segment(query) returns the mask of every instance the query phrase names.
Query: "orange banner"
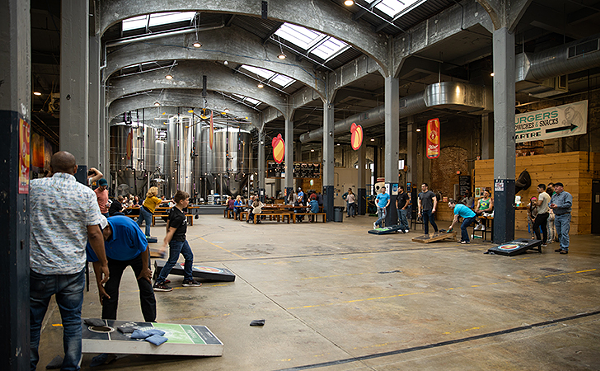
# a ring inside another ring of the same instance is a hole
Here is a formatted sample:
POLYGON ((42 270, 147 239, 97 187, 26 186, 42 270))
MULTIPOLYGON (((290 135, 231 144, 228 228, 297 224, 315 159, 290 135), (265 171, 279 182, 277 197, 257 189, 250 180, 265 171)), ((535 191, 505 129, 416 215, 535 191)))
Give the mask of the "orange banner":
POLYGON ((273 157, 275 162, 279 164, 284 160, 285 154, 285 150, 284 141, 281 136, 281 134, 278 134, 277 137, 273 138, 272 142, 273 152, 273 157))
POLYGON ((361 126, 354 123, 352 123, 350 131, 351 131, 351 144, 352 148, 356 151, 357 150, 361 147, 363 139, 363 130, 361 126))
POLYGON ((213 149, 214 135, 214 128, 213 113, 211 109, 210 120, 210 124, 209 139, 209 143, 211 151, 213 149))
POLYGON ((434 159, 439 157, 440 151, 440 123, 438 118, 428 120, 427 127, 427 145, 426 143, 427 148, 426 152, 427 158, 434 159))
POLYGON ((19 185, 19 194, 28 194, 29 189, 30 165, 30 150, 31 128, 30 124, 22 119, 20 119, 19 132, 19 181, 18 179, 19 185))

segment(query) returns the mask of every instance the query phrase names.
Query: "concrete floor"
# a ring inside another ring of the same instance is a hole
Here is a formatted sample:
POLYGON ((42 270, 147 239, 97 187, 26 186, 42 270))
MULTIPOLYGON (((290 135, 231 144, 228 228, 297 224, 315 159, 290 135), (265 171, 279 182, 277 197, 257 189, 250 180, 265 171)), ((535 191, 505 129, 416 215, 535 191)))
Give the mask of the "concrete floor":
MULTIPOLYGON (((425 244, 410 242, 417 232, 379 236, 367 234, 375 218, 363 216, 337 223, 303 223, 299 224, 267 223, 253 225, 203 214, 188 231, 188 239, 195 255, 195 262, 229 269, 238 276, 233 283, 206 283, 200 288, 180 288, 182 276, 170 276, 174 290, 167 293, 156 293, 159 322, 207 325, 224 344, 223 357, 120 356, 114 363, 92 369, 166 370, 416 370, 600 370, 600 235, 572 236, 570 254, 555 254, 556 243, 549 245, 542 254, 533 253, 512 257, 484 255, 490 243, 473 243, 467 246, 452 242, 425 244), (252 327, 248 324, 254 319, 266 319, 265 327, 252 327)), ((53 305, 42 334, 40 370, 56 355, 63 353, 59 311, 53 305)), ((118 320, 142 320, 133 271, 127 270, 122 283, 118 320)), ((91 291, 85 294, 83 312, 84 317, 100 317, 101 311, 93 284, 91 291)), ((159 225, 151 230, 162 241, 165 226, 159 225)), ((82 369, 88 369, 92 355, 84 355, 82 369)), ((439 222, 440 228, 447 228, 448 222, 439 222)))

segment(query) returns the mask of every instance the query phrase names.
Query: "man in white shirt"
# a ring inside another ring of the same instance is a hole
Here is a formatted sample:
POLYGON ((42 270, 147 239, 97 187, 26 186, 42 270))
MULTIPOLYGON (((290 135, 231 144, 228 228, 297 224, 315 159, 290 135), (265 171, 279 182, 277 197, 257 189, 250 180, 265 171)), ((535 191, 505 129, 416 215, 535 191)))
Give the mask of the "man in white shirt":
POLYGON ((63 340, 65 356, 62 365, 61 370, 79 370, 82 351, 82 339, 81 312, 85 280, 86 246, 88 239, 100 262, 101 283, 107 282, 109 273, 104 247, 104 241, 100 227, 101 216, 95 193, 88 187, 77 182, 74 176, 77 170, 75 158, 72 154, 63 151, 53 154, 50 165, 53 176, 30 181, 31 225, 30 262, 30 355, 31 369, 36 369, 39 358, 38 351, 41 325, 53 294, 61 314, 63 329, 63 340))
POLYGON ((536 239, 540 240, 540 227, 541 227, 543 239, 542 240, 542 246, 546 248, 548 232, 547 227, 547 221, 549 216, 549 212, 550 196, 546 192, 546 188, 544 184, 539 184, 537 188, 539 193, 537 203, 537 209, 538 213, 534 221, 533 229, 536 236, 536 239))

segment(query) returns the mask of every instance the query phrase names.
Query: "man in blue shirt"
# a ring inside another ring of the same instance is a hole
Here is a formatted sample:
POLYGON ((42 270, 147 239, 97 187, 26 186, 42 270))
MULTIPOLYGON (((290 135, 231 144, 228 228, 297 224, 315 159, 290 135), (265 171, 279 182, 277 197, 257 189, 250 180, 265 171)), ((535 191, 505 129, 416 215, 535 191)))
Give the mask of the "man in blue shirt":
MULTIPOLYGON (((122 273, 127 266, 131 266, 136 276, 139 289, 142 313, 146 322, 154 322, 156 318, 156 302, 151 281, 151 271, 149 267, 149 252, 147 240, 144 234, 137 224, 130 218, 118 215, 109 218, 102 224, 105 243, 105 248, 110 274, 109 278, 104 286, 97 280, 100 299, 102 306, 102 318, 116 320, 120 284, 122 273)), ((88 260, 93 262, 95 273, 97 269, 97 259, 88 243, 88 260)))
POLYGON ((570 225, 571 217, 571 210, 573 198, 568 192, 564 191, 563 185, 560 181, 554 184, 554 193, 551 198, 551 203, 549 206, 553 211, 555 215, 555 227, 559 238, 560 248, 554 251, 563 254, 568 254, 570 225))
POLYGON ((382 228, 383 227, 383 223, 386 217, 386 209, 389 205, 390 201, 390 196, 386 192, 386 188, 381 186, 380 192, 376 198, 378 217, 377 221, 373 225, 374 229, 376 229, 378 225, 382 228))
POLYGON ((469 226, 475 221, 476 215, 474 211, 469 208, 465 205, 461 204, 456 204, 455 200, 450 199, 448 203, 449 208, 453 209, 454 213, 453 223, 450 225, 449 230, 451 230, 458 221, 459 217, 463 217, 463 221, 461 225, 461 244, 466 244, 470 243, 469 234, 468 236, 467 227, 469 226))

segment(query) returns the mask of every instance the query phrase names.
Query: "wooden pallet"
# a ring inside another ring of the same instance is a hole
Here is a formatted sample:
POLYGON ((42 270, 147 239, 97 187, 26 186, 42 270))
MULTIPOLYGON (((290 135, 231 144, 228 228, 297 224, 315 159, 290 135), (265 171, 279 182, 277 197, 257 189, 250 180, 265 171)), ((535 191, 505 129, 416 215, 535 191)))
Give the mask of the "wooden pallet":
POLYGON ((456 241, 457 232, 452 232, 448 233, 444 232, 437 232, 439 233, 435 233, 427 235, 421 235, 413 238, 412 240, 413 242, 428 243, 439 241, 448 240, 456 241))

